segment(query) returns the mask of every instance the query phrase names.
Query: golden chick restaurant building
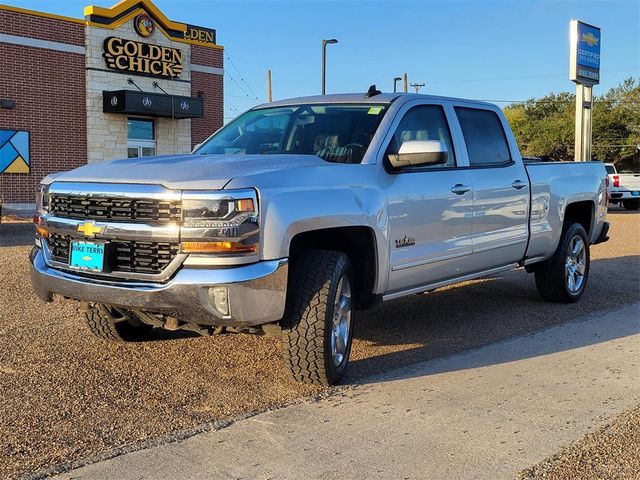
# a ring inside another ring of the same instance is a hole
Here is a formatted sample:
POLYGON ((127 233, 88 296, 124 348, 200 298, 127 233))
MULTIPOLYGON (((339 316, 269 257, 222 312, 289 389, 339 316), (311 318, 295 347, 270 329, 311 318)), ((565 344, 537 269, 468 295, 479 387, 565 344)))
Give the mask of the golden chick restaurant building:
POLYGON ((185 24, 170 20, 149 0, 124 0, 109 8, 91 6, 85 7, 83 20, 0 5, 0 151, 0 202, 7 206, 33 202, 36 185, 49 173, 73 169, 86 163, 130 157, 186 153, 223 124, 223 48, 216 43, 216 31, 210 28, 185 24))

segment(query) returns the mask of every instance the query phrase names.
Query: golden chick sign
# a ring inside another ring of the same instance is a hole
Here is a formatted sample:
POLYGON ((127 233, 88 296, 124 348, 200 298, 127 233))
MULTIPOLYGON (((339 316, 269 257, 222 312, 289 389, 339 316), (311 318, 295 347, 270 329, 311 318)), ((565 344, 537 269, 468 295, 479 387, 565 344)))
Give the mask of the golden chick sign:
POLYGON ((156 76, 168 78, 175 78, 181 76, 183 69, 183 53, 180 49, 139 42, 116 37, 109 37, 104 41, 103 54, 107 68, 133 74, 156 76))

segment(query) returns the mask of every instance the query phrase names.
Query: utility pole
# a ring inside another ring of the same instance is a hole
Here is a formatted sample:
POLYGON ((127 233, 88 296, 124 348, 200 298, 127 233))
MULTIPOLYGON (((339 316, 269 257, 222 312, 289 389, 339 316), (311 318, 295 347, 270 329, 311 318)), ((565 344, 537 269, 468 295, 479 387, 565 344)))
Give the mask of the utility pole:
POLYGON ((408 78, 407 73, 404 73, 403 76, 403 89, 404 93, 408 93, 408 78))
POLYGON ((272 101, 272 87, 271 74, 271 70, 267 68, 267 100, 270 104, 272 101))
POLYGON ((423 81, 423 83, 414 83, 410 84, 410 86, 415 88, 416 94, 420 92, 419 91, 420 88, 425 86, 426 85, 423 81))

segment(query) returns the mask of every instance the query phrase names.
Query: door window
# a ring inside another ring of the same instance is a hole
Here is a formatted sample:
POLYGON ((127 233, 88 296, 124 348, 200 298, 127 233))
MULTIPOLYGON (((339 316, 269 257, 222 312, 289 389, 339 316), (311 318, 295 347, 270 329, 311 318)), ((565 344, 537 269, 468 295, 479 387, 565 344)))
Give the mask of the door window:
POLYGON ((128 118, 127 122, 128 132, 128 143, 127 154, 128 158, 134 158, 144 156, 154 156, 156 152, 155 127, 154 120, 150 119, 144 119, 128 118))
POLYGON ((389 146, 388 153, 398 153, 401 145, 406 141, 423 140, 431 140, 443 142, 446 145, 448 153, 447 162, 444 164, 414 167, 409 169, 442 168, 451 167, 456 167, 456 162, 452 139, 443 108, 438 105, 421 105, 413 108, 406 113, 398 126, 389 146))
POLYGON ((497 114, 490 110, 455 107, 456 112, 463 134, 471 166, 481 166, 502 165, 512 162, 509 148, 502 124, 497 114))

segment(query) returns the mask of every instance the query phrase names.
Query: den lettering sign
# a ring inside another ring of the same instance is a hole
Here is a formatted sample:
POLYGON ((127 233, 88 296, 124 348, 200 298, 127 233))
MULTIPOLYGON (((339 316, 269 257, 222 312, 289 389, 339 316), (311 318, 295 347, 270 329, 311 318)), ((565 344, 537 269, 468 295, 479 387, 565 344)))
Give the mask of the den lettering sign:
POLYGON ((104 41, 103 50, 103 55, 106 65, 110 69, 134 74, 173 78, 179 77, 183 71, 183 52, 179 49, 151 44, 115 37, 109 37, 104 41))
POLYGON ((185 39, 204 44, 215 45, 216 43, 216 30, 191 25, 187 25, 186 30, 184 34, 185 39))

